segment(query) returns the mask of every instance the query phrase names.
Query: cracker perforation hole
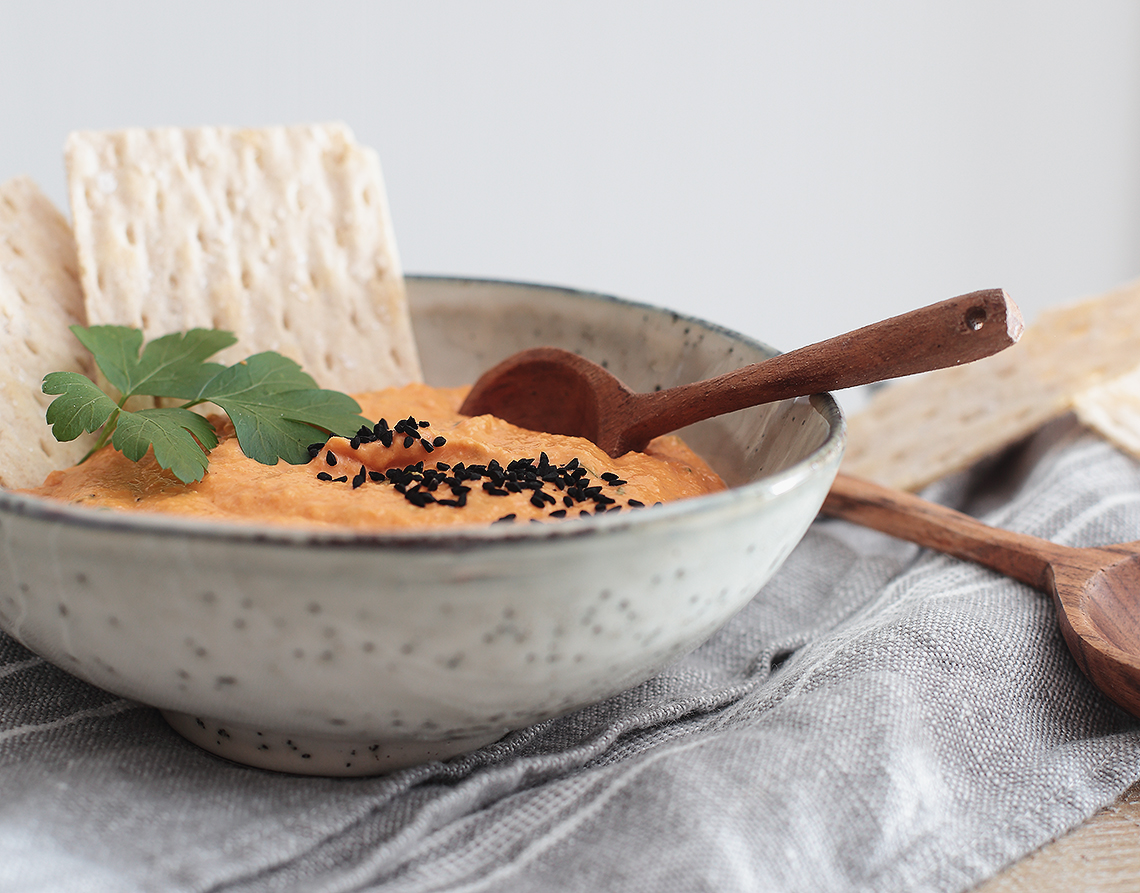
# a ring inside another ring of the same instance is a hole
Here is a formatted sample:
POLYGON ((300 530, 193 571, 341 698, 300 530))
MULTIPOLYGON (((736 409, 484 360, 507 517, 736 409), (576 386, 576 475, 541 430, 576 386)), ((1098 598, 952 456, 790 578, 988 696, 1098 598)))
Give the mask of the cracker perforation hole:
POLYGON ((251 289, 253 282, 252 272, 247 268, 243 268, 241 274, 241 282, 243 287, 247 289, 251 289))

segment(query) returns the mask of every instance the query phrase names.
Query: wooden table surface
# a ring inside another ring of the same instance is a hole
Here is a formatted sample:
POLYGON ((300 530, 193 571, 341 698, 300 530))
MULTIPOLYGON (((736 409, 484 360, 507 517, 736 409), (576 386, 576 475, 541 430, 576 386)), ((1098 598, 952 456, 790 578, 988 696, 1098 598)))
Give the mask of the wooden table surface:
POLYGON ((1073 832, 1052 842, 976 888, 975 893, 1067 893, 1074 890, 1083 893, 1133 893, 1140 890, 1140 782, 1131 788, 1118 802, 1100 812, 1073 832))

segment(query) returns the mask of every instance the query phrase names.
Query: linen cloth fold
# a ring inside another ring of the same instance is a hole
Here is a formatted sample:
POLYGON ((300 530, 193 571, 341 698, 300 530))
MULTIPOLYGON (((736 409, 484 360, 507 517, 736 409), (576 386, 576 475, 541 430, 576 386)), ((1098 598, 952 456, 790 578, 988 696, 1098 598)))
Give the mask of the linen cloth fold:
MULTIPOLYGON (((1140 723, 1100 695, 1079 672, 1065 648, 1048 597, 986 570, 835 521, 819 520, 764 590, 704 646, 645 684, 597 705, 510 735, 473 754, 372 779, 324 779, 282 775, 226 763, 179 739, 154 710, 108 694, 68 676, 0 633, 0 891, 106 891, 829 891, 966 890, 1090 816, 1140 778, 1140 723)), ((930 495, 1003 526, 1075 546, 1140 539, 1140 466, 1067 420, 988 465, 935 486, 930 495)))

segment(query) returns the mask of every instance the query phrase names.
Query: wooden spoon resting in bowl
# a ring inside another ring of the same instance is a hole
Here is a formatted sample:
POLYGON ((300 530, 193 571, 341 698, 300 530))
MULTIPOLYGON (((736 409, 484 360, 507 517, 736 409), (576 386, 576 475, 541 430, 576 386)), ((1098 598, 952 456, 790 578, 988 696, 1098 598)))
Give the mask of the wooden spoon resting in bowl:
POLYGON ((475 383, 459 410, 466 415, 491 414, 526 429, 585 437, 614 457, 643 448, 655 437, 708 418, 768 402, 853 387, 972 361, 996 353, 1017 341, 1024 328, 1020 311, 1001 289, 989 289, 956 297, 703 381, 649 393, 635 393, 602 367, 569 351, 545 346, 516 353, 483 374, 475 383))
POLYGON ((972 561, 1027 584, 1053 597, 1063 637, 1078 666, 1096 687, 1129 713, 1140 717, 1140 541, 1086 549, 1063 546, 1032 536, 993 528, 959 512, 871 482, 839 474, 821 510, 824 515, 841 518, 956 557, 972 561))

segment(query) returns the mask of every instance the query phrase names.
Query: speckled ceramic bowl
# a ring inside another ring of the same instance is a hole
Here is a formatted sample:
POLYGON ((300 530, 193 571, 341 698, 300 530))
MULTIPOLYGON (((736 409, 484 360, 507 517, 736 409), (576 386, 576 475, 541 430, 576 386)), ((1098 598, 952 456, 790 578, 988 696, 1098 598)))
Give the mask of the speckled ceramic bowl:
MULTIPOLYGON (((265 768, 314 774, 371 774, 474 749, 519 728, 610 696, 647 678, 706 639, 761 589, 803 535, 824 499, 840 461, 845 435, 840 411, 828 395, 746 410, 695 426, 683 434, 732 487, 726 492, 634 512, 545 524, 382 535, 256 529, 181 519, 94 512, 0 492, 0 626, 34 652, 97 686, 159 708, 176 731, 219 756, 265 768)), ((409 288, 423 365, 433 385, 466 384, 498 360, 523 347, 550 344, 581 351, 641 391, 708 377, 771 355, 770 349, 741 335, 660 309, 582 292, 523 284, 439 278, 411 278, 409 288)))

